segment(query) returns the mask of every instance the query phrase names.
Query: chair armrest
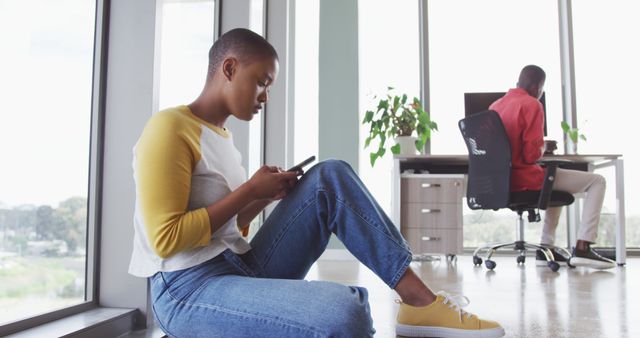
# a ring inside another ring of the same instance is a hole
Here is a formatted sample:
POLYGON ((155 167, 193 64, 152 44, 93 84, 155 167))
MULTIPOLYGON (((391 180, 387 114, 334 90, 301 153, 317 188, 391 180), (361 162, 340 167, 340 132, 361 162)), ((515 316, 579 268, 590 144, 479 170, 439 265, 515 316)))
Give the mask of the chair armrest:
POLYGON ((553 184, 555 180, 556 173, 558 165, 573 163, 569 160, 557 159, 551 159, 545 160, 543 159, 538 161, 539 164, 545 166, 545 174, 542 188, 539 196, 538 205, 538 209, 542 210, 546 210, 549 204, 553 189, 553 184))

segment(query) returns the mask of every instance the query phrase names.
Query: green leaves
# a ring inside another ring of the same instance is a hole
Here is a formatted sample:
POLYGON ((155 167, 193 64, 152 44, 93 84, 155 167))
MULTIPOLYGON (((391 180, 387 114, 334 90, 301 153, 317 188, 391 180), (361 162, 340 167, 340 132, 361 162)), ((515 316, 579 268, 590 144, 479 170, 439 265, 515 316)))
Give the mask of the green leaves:
POLYGON ((385 148, 381 147, 380 147, 376 153, 370 153, 370 162, 372 167, 373 167, 377 158, 380 158, 385 154, 386 150, 385 148))
POLYGON ((396 144, 390 148, 393 154, 396 155, 400 153, 400 144, 396 144))
POLYGON ((581 139, 585 141, 587 140, 585 135, 580 133, 578 128, 571 128, 567 122, 566 121, 562 121, 561 123, 561 127, 563 131, 571 140, 574 144, 577 144, 579 139, 581 139))
MULTIPOLYGON (((370 124, 369 134, 365 140, 364 149, 372 146, 371 142, 378 139, 377 150, 370 153, 370 163, 373 168, 377 159, 382 157, 386 152, 385 144, 387 139, 394 138, 398 136, 412 136, 415 132, 418 138, 415 143, 416 149, 421 151, 431 135, 431 130, 437 130, 437 124, 431 120, 430 115, 423 109, 423 105, 416 96, 409 104, 407 94, 397 95, 392 95, 393 87, 388 87, 388 92, 385 98, 379 100, 376 110, 366 110, 362 124, 370 124)), ((401 148, 400 144, 395 144, 389 148, 394 155, 400 154, 401 148)))
POLYGON ((371 122, 374 115, 374 112, 372 111, 366 111, 365 116, 365 117, 362 123, 365 124, 363 123, 371 122))
POLYGON ((377 157, 377 153, 370 153, 370 162, 372 167, 373 167, 378 156, 377 157))

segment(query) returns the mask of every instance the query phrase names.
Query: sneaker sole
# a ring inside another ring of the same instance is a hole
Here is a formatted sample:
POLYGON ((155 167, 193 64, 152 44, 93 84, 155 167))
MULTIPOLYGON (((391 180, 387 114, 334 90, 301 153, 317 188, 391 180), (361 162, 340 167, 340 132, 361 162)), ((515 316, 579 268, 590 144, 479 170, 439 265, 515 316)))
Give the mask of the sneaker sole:
POLYGON ((401 336, 412 337, 423 337, 460 338, 470 337, 477 338, 494 338, 503 337, 505 334, 504 328, 500 327, 488 329, 472 330, 458 329, 442 327, 435 327, 415 326, 400 324, 396 324, 396 334, 401 336))
POLYGON ((579 257, 572 257, 570 261, 570 264, 577 267, 580 266, 584 267, 588 267, 601 270, 613 268, 617 265, 616 264, 611 262, 606 262, 595 260, 579 257))
MULTIPOLYGON (((536 260, 536 266, 544 267, 548 267, 547 261, 541 260, 536 260)), ((556 261, 561 267, 563 266, 567 266, 567 263, 563 261, 562 262, 558 261, 556 261)))

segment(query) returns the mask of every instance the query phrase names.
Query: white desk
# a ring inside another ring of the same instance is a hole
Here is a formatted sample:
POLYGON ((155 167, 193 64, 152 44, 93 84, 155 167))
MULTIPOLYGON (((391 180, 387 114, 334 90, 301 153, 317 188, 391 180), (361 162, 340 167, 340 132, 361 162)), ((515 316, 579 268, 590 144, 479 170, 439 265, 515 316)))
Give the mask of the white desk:
MULTIPOLYGON (((619 265, 624 265, 626 261, 626 243, 625 232, 626 227, 624 189, 624 165, 622 155, 614 154, 596 154, 592 155, 556 155, 544 156, 544 159, 558 159, 569 160, 573 162, 568 168, 592 172, 596 170, 608 167, 615 167, 615 215, 616 237, 615 241, 616 255, 616 260, 619 265)), ((426 171, 432 174, 466 174, 468 169, 468 155, 414 155, 412 156, 394 156, 393 167, 392 194, 392 219, 396 225, 400 226, 400 176, 403 171, 412 169, 426 171)), ((579 203, 575 203, 568 207, 569 243, 575 243, 580 216, 580 210, 579 203)))

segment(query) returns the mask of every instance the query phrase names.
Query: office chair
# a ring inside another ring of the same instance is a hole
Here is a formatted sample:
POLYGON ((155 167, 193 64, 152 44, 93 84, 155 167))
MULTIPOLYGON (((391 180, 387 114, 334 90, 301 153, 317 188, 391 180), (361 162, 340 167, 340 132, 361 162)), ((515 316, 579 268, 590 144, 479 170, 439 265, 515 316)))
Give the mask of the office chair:
MULTIPOLYGON (((554 160, 541 163, 546 167, 543 188, 539 191, 524 191, 510 192, 511 162, 511 146, 501 119, 497 112, 490 110, 470 115, 459 121, 458 125, 468 149, 469 160, 467 194, 467 203, 470 209, 497 210, 503 208, 508 208, 518 213, 516 232, 517 239, 513 242, 482 246, 475 250, 473 256, 473 262, 476 266, 481 265, 483 261, 479 254, 483 249, 487 252, 484 261, 486 267, 492 271, 497 265, 491 258, 495 251, 501 248, 511 247, 520 253, 517 259, 517 264, 524 264, 527 249, 538 249, 543 252, 549 268, 555 272, 559 269, 559 264, 554 261, 550 246, 529 243, 524 240, 524 221, 522 216, 525 210, 528 214, 528 222, 540 222, 539 210, 545 210, 549 207, 569 205, 574 201, 573 194, 561 191, 553 191, 552 187, 557 166, 571 161, 554 160)), ((558 247, 551 247, 557 250, 570 255, 566 249, 558 247)))

